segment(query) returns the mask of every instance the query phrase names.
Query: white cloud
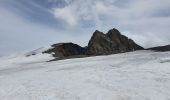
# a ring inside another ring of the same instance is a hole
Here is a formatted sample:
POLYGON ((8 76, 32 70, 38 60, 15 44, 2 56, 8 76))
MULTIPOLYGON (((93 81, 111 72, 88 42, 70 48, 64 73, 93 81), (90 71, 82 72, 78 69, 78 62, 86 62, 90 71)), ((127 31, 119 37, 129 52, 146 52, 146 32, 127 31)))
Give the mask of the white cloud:
POLYGON ((66 22, 71 25, 78 25, 74 23, 81 23, 82 20, 91 21, 91 20, 97 23, 98 21, 103 22, 107 20, 115 20, 113 19, 116 18, 121 21, 122 20, 130 20, 148 17, 151 17, 153 13, 154 13, 160 10, 161 9, 170 7, 170 2, 169 0, 119 0, 85 0, 87 1, 81 0, 73 0, 72 2, 69 0, 71 2, 63 8, 53 8, 53 13, 56 18, 64 20, 66 22), (114 3, 116 2, 125 3, 129 1, 129 2, 131 1, 131 3, 128 3, 128 6, 124 8, 122 6, 122 8, 115 4, 114 3), (101 16, 105 16, 110 18, 110 19, 103 19, 105 20, 100 19, 101 16), (111 18, 111 17, 114 18, 112 19, 111 18))
POLYGON ((75 26, 78 22, 78 19, 76 15, 73 14, 75 14, 72 10, 71 11, 69 7, 65 7, 67 8, 61 8, 53 9, 53 12, 55 17, 64 21, 71 26, 75 26))
POLYGON ((101 27, 97 27, 97 26, 101 26, 102 28, 102 25, 99 25, 103 22, 100 19, 100 15, 104 15, 105 14, 109 15, 110 14, 106 12, 111 12, 113 7, 113 5, 107 3, 106 5, 105 2, 100 0, 85 0, 87 1, 81 0, 77 0, 79 1, 74 1, 72 2, 68 5, 63 8, 57 8, 57 7, 52 9, 52 12, 57 19, 60 19, 67 23, 69 25, 75 27, 75 26, 80 24, 83 21, 91 21, 95 23, 96 27, 99 28, 101 27))

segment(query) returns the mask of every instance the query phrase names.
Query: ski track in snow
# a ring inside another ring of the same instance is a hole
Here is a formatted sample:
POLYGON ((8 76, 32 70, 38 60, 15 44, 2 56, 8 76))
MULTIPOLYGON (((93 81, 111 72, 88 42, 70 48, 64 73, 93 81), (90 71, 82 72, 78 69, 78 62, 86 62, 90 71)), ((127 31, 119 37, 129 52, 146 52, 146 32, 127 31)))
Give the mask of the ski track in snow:
POLYGON ((141 51, 132 52, 112 55, 83 58, 71 59, 57 61, 51 62, 45 62, 52 58, 43 55, 39 56, 24 57, 4 58, 0 58, 0 100, 170 100, 170 52, 163 52, 141 51))

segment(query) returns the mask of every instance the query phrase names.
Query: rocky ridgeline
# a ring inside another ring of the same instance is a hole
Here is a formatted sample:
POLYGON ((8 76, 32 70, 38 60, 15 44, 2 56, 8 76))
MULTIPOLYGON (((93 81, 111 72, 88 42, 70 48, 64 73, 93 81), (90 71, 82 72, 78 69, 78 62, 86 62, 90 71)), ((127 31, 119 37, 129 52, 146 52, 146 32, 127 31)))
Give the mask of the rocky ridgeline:
POLYGON ((118 30, 114 28, 114 29, 109 30, 108 33, 104 34, 104 33, 97 30, 94 32, 89 42, 87 47, 82 47, 76 44, 72 43, 60 43, 52 45, 52 48, 49 49, 43 52, 44 53, 49 53, 53 55, 55 57, 63 58, 66 57, 70 57, 87 56, 104 55, 113 54, 126 52, 138 50, 143 50, 144 48, 135 43, 132 39, 130 39, 127 37, 121 34, 118 30))
POLYGON ((160 46, 147 49, 148 50, 161 51, 170 51, 170 45, 165 45, 167 46, 160 46))

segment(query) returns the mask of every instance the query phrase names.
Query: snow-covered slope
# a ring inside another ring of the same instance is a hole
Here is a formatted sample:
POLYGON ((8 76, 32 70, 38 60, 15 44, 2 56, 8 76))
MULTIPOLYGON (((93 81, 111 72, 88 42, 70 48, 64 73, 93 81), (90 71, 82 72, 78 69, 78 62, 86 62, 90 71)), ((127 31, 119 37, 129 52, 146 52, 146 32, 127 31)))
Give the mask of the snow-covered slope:
POLYGON ((141 51, 132 52, 105 56, 92 57, 62 60, 53 62, 46 62, 47 60, 52 59, 49 55, 38 55, 27 57, 21 56, 13 58, 0 58, 0 100, 170 100, 170 52, 163 52, 141 51))

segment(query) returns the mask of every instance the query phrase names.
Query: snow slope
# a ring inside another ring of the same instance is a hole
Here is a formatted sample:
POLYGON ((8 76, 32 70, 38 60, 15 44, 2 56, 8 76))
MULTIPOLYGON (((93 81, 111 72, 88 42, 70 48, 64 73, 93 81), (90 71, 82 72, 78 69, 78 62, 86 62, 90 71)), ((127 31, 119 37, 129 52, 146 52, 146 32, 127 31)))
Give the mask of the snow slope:
POLYGON ((82 58, 63 60, 52 62, 46 62, 47 60, 52 59, 49 55, 38 55, 27 57, 22 56, 11 58, 0 58, 0 100, 170 100, 170 52, 163 52, 141 51, 132 52, 105 56, 82 58))

